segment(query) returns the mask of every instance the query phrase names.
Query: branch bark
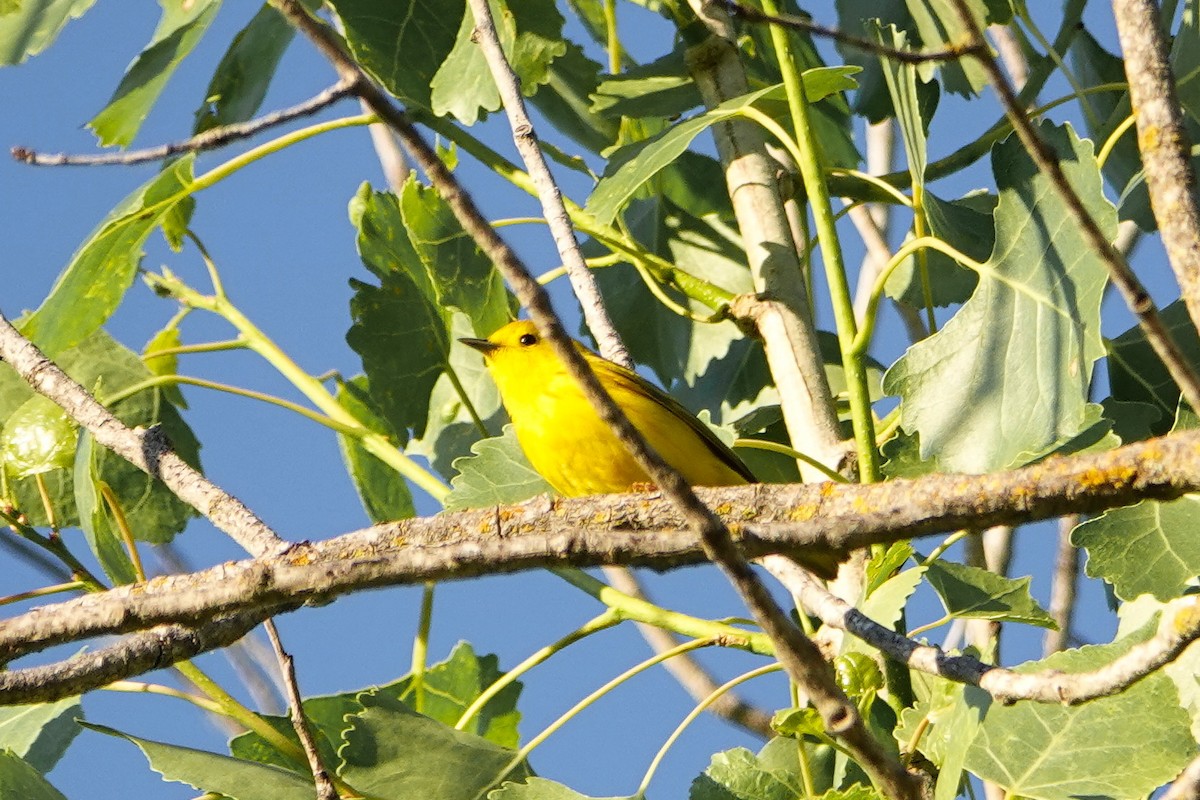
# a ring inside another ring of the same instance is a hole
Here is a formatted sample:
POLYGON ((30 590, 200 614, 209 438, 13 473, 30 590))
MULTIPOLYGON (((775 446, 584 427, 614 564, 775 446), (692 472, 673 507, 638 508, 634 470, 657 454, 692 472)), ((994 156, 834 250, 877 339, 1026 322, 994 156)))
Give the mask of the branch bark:
MULTIPOLYGON (((469 511, 390 523, 319 542, 298 544, 282 556, 224 564, 197 573, 164 577, 35 609, 0 623, 0 663, 62 643, 174 623, 194 627, 236 613, 256 622, 307 603, 321 603, 360 589, 563 565, 638 564, 662 568, 705 562, 703 549, 679 509, 653 493, 552 501, 544 497, 516 506, 469 511)), ((938 476, 868 485, 760 485, 701 490, 702 499, 719 509, 738 534, 740 551, 748 558, 827 547, 854 548, 953 530, 969 525, 1009 524, 1100 510, 1148 499, 1169 500, 1200 489, 1200 432, 1184 432, 1124 447, 1107 453, 1050 459, 1025 469, 982 476, 938 476)), ((25 695, 6 693, 0 683, 0 705, 24 702, 25 695)), ((108 680, 137 674, 131 669, 108 680)))
POLYGON ((1200 214, 1195 197, 1196 179, 1190 163, 1191 147, 1169 60, 1168 47, 1160 28, 1158 4, 1147 0, 1113 0, 1113 11, 1124 58, 1124 63, 1151 205, 1168 259, 1181 288, 1182 296, 1194 324, 1200 327, 1200 214))

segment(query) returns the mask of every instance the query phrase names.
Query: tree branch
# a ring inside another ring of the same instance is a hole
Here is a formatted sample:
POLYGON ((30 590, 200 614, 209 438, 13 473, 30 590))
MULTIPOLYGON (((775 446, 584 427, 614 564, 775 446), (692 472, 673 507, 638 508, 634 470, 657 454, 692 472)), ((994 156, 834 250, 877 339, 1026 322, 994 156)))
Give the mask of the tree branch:
POLYGON ((11 148, 11 155, 17 161, 36 166, 74 166, 129 165, 163 160, 182 153, 210 150, 256 135, 262 131, 300 117, 313 115, 350 94, 350 87, 340 82, 309 99, 292 107, 273 112, 253 120, 212 128, 186 140, 134 151, 83 155, 63 154, 41 154, 29 148, 18 146, 11 148))
MULTIPOLYGON (((196 623, 230 613, 257 612, 261 621, 284 606, 326 602, 346 593, 367 588, 504 573, 545 566, 643 565, 661 569, 705 562, 702 550, 683 513, 656 493, 553 500, 541 497, 516 506, 466 511, 392 522, 318 542, 297 544, 281 556, 223 564, 193 574, 162 577, 36 609, 0 623, 0 663, 54 645, 103 634, 128 632, 168 622, 196 623)), ((940 475, 868 485, 755 485, 699 490, 739 534, 738 545, 746 557, 827 549, 850 549, 949 531, 973 525, 1013 524, 1131 504, 1142 499, 1170 500, 1200 489, 1200 432, 1184 432, 1102 453, 1050 459, 1025 469, 979 476, 940 475)))
POLYGON ((543 212, 574 293, 581 305, 586 324, 597 342, 601 356, 632 369, 633 363, 605 307, 597 282, 585 262, 558 187, 549 169, 532 122, 527 113, 519 79, 505 57, 487 0, 469 0, 469 6, 475 20, 474 39, 479 45, 497 87, 513 133, 514 141, 537 191, 543 212))
POLYGON ((238 500, 211 482, 174 452, 159 428, 131 430, 50 360, 0 313, 0 359, 7 363, 36 391, 59 405, 69 417, 91 433, 95 440, 149 475, 160 480, 173 492, 254 556, 278 556, 292 546, 280 537, 238 500))
POLYGON ((339 795, 321 758, 320 752, 307 719, 304 714, 301 695, 297 683, 294 666, 294 658, 284 650, 274 621, 269 619, 264 625, 278 660, 290 707, 289 714, 293 726, 309 764, 313 777, 317 800, 339 800, 339 795))
POLYGON ((825 589, 809 573, 783 557, 773 556, 763 561, 800 599, 805 608, 828 625, 845 630, 892 658, 920 671, 979 687, 990 694, 994 700, 1007 704, 1022 700, 1070 705, 1116 694, 1179 657, 1187 647, 1200 638, 1200 598, 1190 596, 1171 601, 1164 610, 1157 633, 1149 640, 1133 646, 1124 654, 1096 670, 1080 673, 1063 673, 1056 670, 1022 673, 983 663, 969 656, 948 656, 939 647, 920 644, 875 622, 825 589))
POLYGON ((242 637, 261 621, 261 617, 255 614, 216 618, 200 626, 166 625, 133 635, 115 644, 94 651, 81 653, 63 661, 47 665, 0 672, 0 705, 10 705, 48 702, 86 692, 126 678, 167 667, 205 652, 230 645, 242 637))
POLYGON ((1161 32, 1157 4, 1148 0, 1113 0, 1113 11, 1124 58, 1124 63, 1151 205, 1168 259, 1178 281, 1193 324, 1200 326, 1200 213, 1195 198, 1196 179, 1190 163, 1190 144, 1169 61, 1168 47, 1161 32))

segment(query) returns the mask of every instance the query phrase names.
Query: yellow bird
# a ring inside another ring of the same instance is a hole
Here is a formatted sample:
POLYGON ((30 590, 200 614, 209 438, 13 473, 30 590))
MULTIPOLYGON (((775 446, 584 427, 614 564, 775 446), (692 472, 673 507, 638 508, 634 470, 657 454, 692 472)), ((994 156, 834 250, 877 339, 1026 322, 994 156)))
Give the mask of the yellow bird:
MULTIPOLYGON (((532 321, 515 321, 500 328, 487 339, 459 339, 482 353, 513 424, 518 441, 531 464, 558 493, 567 496, 627 492, 633 486, 651 480, 599 416, 547 341, 543 342, 532 321)), ((748 468, 715 434, 675 400, 632 371, 598 356, 577 342, 577 346, 608 393, 655 450, 693 486, 737 486, 756 480, 748 468)))
MULTIPOLYGON (((600 417, 548 343, 543 342, 532 321, 516 321, 503 326, 486 339, 465 338, 458 340, 482 353, 510 417, 520 446, 532 465, 559 494, 570 496, 624 492, 650 479, 600 417)), ((675 400, 632 371, 600 357, 577 342, 577 346, 606 390, 657 453, 693 486, 729 486, 757 482, 750 470, 712 431, 675 400)), ((828 580, 836 575, 841 552, 808 552, 793 555, 810 570, 828 580)))

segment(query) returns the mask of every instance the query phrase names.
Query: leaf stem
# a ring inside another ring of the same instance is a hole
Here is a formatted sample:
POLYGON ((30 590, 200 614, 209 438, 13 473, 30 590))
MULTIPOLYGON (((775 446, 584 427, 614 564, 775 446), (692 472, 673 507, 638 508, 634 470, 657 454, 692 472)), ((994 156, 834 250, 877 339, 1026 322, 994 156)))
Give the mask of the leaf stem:
POLYGON ((483 690, 477 698, 466 708, 454 726, 458 730, 465 730, 467 724, 497 695, 521 676, 572 644, 595 633, 611 628, 623 621, 621 613, 614 609, 609 608, 562 638, 536 651, 483 690))
POLYGON ((751 438, 736 438, 733 443, 734 448, 740 447, 778 453, 803 462, 816 469, 831 480, 842 483, 849 482, 847 478, 834 470, 826 466, 816 459, 810 456, 785 445, 773 441, 751 438))

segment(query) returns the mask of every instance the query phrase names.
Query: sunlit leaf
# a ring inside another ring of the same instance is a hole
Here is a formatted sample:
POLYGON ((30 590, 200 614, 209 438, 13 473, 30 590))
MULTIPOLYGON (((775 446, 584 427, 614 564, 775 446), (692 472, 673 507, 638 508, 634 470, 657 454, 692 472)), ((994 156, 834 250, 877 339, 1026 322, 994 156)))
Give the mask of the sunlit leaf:
POLYGON ((472 456, 457 459, 453 464, 458 473, 452 482, 453 490, 446 500, 446 510, 456 510, 514 503, 554 491, 529 463, 521 449, 511 425, 505 425, 502 436, 478 440, 471 448, 472 456))
MULTIPOLYGON (((1088 412, 1092 365, 1103 352, 1099 331, 1099 309, 1108 272, 1018 140, 1012 136, 993 150, 993 169, 1001 195, 995 214, 997 241, 973 295, 939 332, 911 347, 885 376, 884 391, 901 396, 902 427, 909 433, 919 433, 921 460, 933 457, 947 470, 974 473, 1019 465, 1074 438, 1091 425, 1088 412)), ((1071 128, 1040 124, 1040 135, 1058 152, 1065 174, 1103 230, 1115 236, 1115 212, 1102 193, 1090 143, 1076 138, 1071 128)))
POLYGON ((107 216, 76 252, 41 305, 21 326, 22 332, 52 358, 81 341, 104 324, 120 303, 133 281, 142 256, 142 245, 153 230, 184 196, 182 192, 191 184, 193 156, 189 155, 180 159, 127 197, 107 216))
POLYGON ((66 798, 49 783, 38 770, 15 754, 0 748, 0 797, 20 798, 22 800, 66 800, 66 798))
POLYGON ((926 565, 925 573, 930 585, 937 593, 949 615, 959 618, 1017 622, 1053 629, 1057 627, 1053 619, 1032 597, 1029 590, 1031 578, 1011 579, 981 568, 939 560, 926 565))
POLYGON ((51 45, 68 22, 80 17, 94 5, 95 0, 20 0, 16 7, 0 16, 0 65, 13 65, 21 63, 28 57, 39 54, 51 45))
POLYGON ((129 67, 106 107, 88 123, 103 146, 117 145, 125 146, 131 143, 177 67, 203 37, 221 4, 219 0, 161 0, 163 14, 150 42, 129 67))
MULTIPOLYGON (((59 760, 80 730, 74 719, 83 716, 83 710, 78 698, 72 697, 53 702, 37 704, 0 707, 0 752, 6 750, 23 759, 36 770, 44 773, 50 771, 59 760)), ((0 789, 0 797, 6 796, 0 789)))

